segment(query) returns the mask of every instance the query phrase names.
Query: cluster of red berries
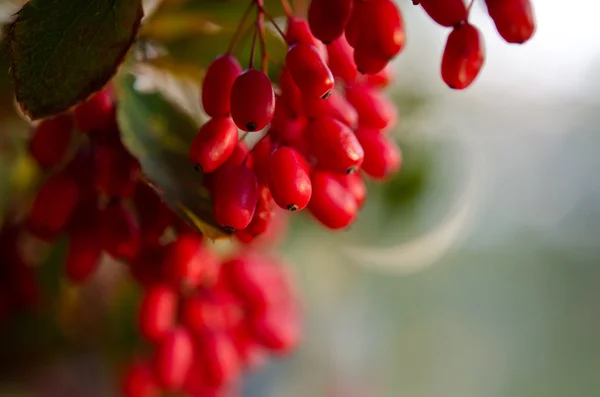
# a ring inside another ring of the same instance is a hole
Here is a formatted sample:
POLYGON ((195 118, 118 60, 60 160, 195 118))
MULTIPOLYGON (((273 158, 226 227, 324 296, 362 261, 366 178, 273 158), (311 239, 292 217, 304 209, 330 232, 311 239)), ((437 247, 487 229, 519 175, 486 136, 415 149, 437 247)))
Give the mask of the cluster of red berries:
POLYGON ((300 335, 298 305, 284 267, 271 258, 250 252, 246 252, 222 263, 201 245, 197 235, 183 235, 164 253, 165 273, 148 284, 140 307, 139 324, 142 335, 154 345, 154 353, 148 358, 140 358, 131 363, 124 373, 123 384, 124 395, 128 397, 151 397, 161 390, 181 392, 197 397, 232 395, 242 369, 254 369, 265 362, 266 353, 286 354, 296 346, 300 335))
MULTIPOLYGON (((442 26, 453 28, 447 39, 441 66, 441 74, 444 81, 449 87, 456 89, 464 89, 471 85, 479 74, 485 61, 485 51, 483 38, 479 30, 469 22, 468 18, 473 1, 467 7, 464 0, 412 0, 415 5, 420 4, 431 19, 442 26)), ((532 6, 529 0, 485 0, 489 14, 502 38, 509 43, 521 44, 529 40, 533 35, 535 30, 535 23, 532 6)))
MULTIPOLYGON (((199 131, 190 149, 190 161, 204 173, 206 186, 213 194, 215 219, 220 225, 233 232, 245 242, 264 232, 276 206, 292 212, 308 208, 314 217, 329 229, 345 228, 354 221, 366 195, 363 175, 383 180, 401 166, 401 151, 387 134, 395 125, 397 117, 395 106, 379 91, 390 82, 386 65, 404 46, 404 32, 401 14, 391 0, 376 0, 365 2, 312 0, 307 20, 288 15, 286 32, 280 31, 289 47, 276 90, 265 72, 252 67, 244 70, 230 53, 216 58, 207 69, 202 89, 202 103, 205 111, 211 118, 199 131), (264 137, 251 149, 240 139, 238 129, 246 133, 266 131, 264 137)), ((258 22, 264 11, 261 2, 256 2, 258 22)))

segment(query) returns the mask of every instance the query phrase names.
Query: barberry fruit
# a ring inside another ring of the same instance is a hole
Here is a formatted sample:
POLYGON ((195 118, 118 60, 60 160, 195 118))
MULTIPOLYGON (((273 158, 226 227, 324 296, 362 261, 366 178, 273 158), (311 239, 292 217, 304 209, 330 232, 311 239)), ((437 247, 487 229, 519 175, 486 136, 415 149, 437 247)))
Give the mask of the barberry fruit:
POLYGON ((232 88, 235 80, 241 74, 242 69, 236 58, 228 54, 226 54, 215 59, 208 67, 202 85, 202 104, 205 112, 210 116, 215 118, 228 116, 230 112, 230 97, 232 88))
POLYGON ((262 130, 272 120, 275 106, 275 98, 272 84, 268 76, 264 73, 255 69, 247 69, 237 77, 232 87, 231 96, 231 117, 239 129, 249 132, 262 130))
POLYGON ((236 125, 230 117, 218 117, 210 120, 203 125, 194 139, 191 146, 190 153, 190 157, 191 161, 197 168, 205 173, 213 172, 229 158, 235 149, 238 138, 238 131, 236 125))
POLYGON ((457 27, 449 34, 443 56, 441 68, 441 74, 444 81, 450 88, 457 89, 465 89, 475 80, 482 68, 484 61, 484 44, 482 36, 477 28, 469 24, 465 24, 457 27))
POLYGON ((258 185, 257 178, 253 171, 242 165, 226 169, 221 178, 215 182, 213 197, 213 205, 215 220, 222 226, 228 230, 233 231, 243 229, 248 226, 252 219, 258 199, 258 185))
POLYGON ((272 154, 270 161, 270 168, 269 187, 274 200, 280 207, 291 211, 295 211, 304 209, 310 200, 312 190, 308 168, 302 155, 290 147, 281 147, 272 154))

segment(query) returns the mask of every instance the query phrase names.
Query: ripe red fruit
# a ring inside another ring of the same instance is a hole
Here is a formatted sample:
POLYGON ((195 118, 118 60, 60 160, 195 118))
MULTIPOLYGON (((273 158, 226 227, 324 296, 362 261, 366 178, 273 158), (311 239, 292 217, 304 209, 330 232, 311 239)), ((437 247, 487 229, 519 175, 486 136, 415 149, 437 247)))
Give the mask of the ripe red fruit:
POLYGON ((309 118, 314 118, 328 115, 342 122, 351 128, 355 128, 358 122, 358 115, 354 107, 347 101, 345 97, 336 90, 333 90, 331 96, 325 101, 319 99, 309 98, 305 97, 303 102, 305 115, 309 118))
POLYGON ((308 168, 302 155, 290 147, 284 147, 275 151, 272 155, 270 161, 270 165, 271 171, 269 181, 269 187, 274 200, 280 207, 291 211, 295 211, 304 209, 310 200, 312 190, 308 168))
POLYGON ((192 367, 194 348, 192 336, 185 328, 177 328, 168 332, 158 345, 154 358, 154 370, 158 383, 163 387, 169 390, 178 390, 182 387, 190 369, 192 367))
POLYGON ((161 238, 173 220, 173 213, 160 198, 156 192, 144 182, 140 182, 136 186, 133 198, 137 212, 141 228, 143 245, 146 247, 159 246, 161 238))
POLYGON ((318 171, 313 173, 312 178, 313 194, 310 202, 308 208, 315 218, 326 227, 333 230, 345 228, 355 220, 357 214, 358 208, 356 200, 352 193, 347 190, 338 180, 335 175, 327 172, 318 171))
POLYGON ((378 58, 386 59, 390 59, 397 55, 404 47, 406 39, 405 35, 403 18, 399 10, 392 0, 371 0, 355 2, 355 6, 350 20, 346 29, 346 36, 350 44, 357 50, 367 50, 378 58))
POLYGON ((319 54, 315 47, 307 44, 299 43, 291 46, 286 56, 286 66, 292 78, 303 95, 315 98, 321 98, 325 99, 329 96, 334 85, 334 78, 326 64, 319 54))
POLYGON ((269 175, 271 171, 270 166, 270 157, 275 148, 271 135, 272 134, 267 134, 256 144, 252 150, 253 158, 254 162, 253 169, 261 185, 268 184, 269 175))
POLYGON ((275 98, 272 84, 268 76, 264 73, 255 69, 247 69, 237 77, 232 87, 231 96, 231 116, 238 128, 244 131, 259 131, 266 127, 273 117, 275 105, 275 98))
POLYGON ((140 226, 131 210, 119 202, 115 202, 108 205, 102 212, 100 216, 99 228, 100 240, 106 252, 114 258, 118 259, 133 260, 140 250, 141 242, 140 226))
POLYGON ((75 125, 80 132, 89 133, 93 131, 100 132, 107 132, 113 127, 115 116, 115 106, 113 96, 109 89, 103 89, 92 96, 86 101, 76 106, 73 110, 73 114, 75 125))
POLYGON ((230 114, 230 95, 235 79, 241 74, 242 69, 236 58, 228 54, 216 58, 209 66, 204 77, 202 88, 202 104, 205 111, 211 117, 224 117, 230 114))
POLYGON ((364 155, 363 150, 353 132, 348 126, 329 116, 323 116, 315 119, 308 124, 306 132, 307 142, 308 140, 311 152, 317 162, 319 168, 329 170, 340 173, 351 173, 356 171, 362 164, 364 155))
POLYGON ((532 6, 530 0, 486 0, 489 14, 494 22, 498 32, 506 42, 521 44, 529 40, 533 35, 535 31, 535 20, 532 6))
POLYGON ((277 106, 285 105, 287 114, 288 112, 291 117, 297 117, 302 111, 302 95, 298 87, 294 81, 288 70, 288 68, 284 67, 280 75, 279 80, 280 95, 277 99, 276 108, 275 112, 277 112, 277 106))
POLYGON ((203 174, 204 179, 203 183, 208 190, 212 192, 216 181, 220 179, 224 171, 232 167, 244 164, 248 167, 252 169, 253 162, 253 158, 247 145, 242 140, 238 140, 236 144, 233 152, 226 161, 211 173, 203 174))
POLYGON ((355 48, 354 56, 353 59, 356 65, 358 71, 362 74, 370 75, 379 73, 389 65, 389 57, 382 55, 371 47, 365 46, 355 48))
POLYGON ((63 174, 57 174, 46 181, 37 194, 31 208, 26 222, 26 226, 29 232, 41 239, 50 240, 57 236, 65 227, 76 208, 79 197, 78 189, 73 179, 63 174))
POLYGON ((210 384, 217 386, 221 386, 232 381, 238 376, 240 369, 240 365, 238 355, 234 344, 228 334, 220 332, 208 332, 203 337, 200 345, 202 353, 201 357, 205 362, 205 372, 210 384))
POLYGON ((365 202, 367 194, 367 188, 363 180, 362 176, 358 173, 346 175, 338 175, 337 178, 341 185, 353 195, 359 208, 363 206, 365 202))
MULTIPOLYGON (((269 131, 269 135, 280 144, 291 146, 303 153, 307 153, 307 146, 304 137, 304 131, 308 121, 306 117, 302 116, 293 116, 288 112, 284 103, 278 99, 274 118, 269 131)), ((310 102, 315 102, 327 104, 330 100, 324 101, 320 99, 315 99, 310 102)))
POLYGON ((218 117, 210 120, 203 125, 194 139, 191 146, 190 153, 190 159, 193 164, 202 171, 206 173, 213 172, 229 158, 235 149, 238 138, 238 131, 236 125, 230 117, 218 117))
POLYGON ((179 289, 190 290, 214 279, 219 263, 218 258, 209 250, 203 244, 202 234, 185 234, 179 236, 178 239, 171 243, 166 249, 163 261, 167 279, 175 288, 179 289))
POLYGON ((402 158, 400 150, 394 141, 391 140, 386 136, 375 130, 360 128, 356 131, 356 135, 364 150, 365 154, 362 169, 368 175, 376 179, 385 179, 391 174, 400 170, 402 158))
POLYGON ((215 182, 213 197, 213 206, 215 219, 220 225, 229 230, 233 231, 243 229, 248 226, 252 219, 258 199, 258 183, 257 178, 253 171, 244 166, 238 166, 230 168, 223 173, 222 178, 215 182))
POLYGON ((388 64, 388 66, 379 72, 378 73, 365 76, 364 82, 372 86, 380 88, 384 88, 388 86, 392 82, 393 78, 391 69, 388 64))
POLYGON ((186 298, 183 304, 180 316, 183 324, 197 337, 201 338, 206 332, 216 332, 227 331, 241 320, 243 314, 242 309, 239 303, 231 294, 221 292, 215 289, 201 291, 195 295, 186 298))
POLYGON ((314 46, 323 59, 327 60, 327 53, 325 45, 313 35, 310 29, 308 21, 304 19, 290 16, 287 20, 287 27, 286 36, 287 42, 291 45, 301 43, 314 46))
POLYGON ((102 251, 94 235, 85 233, 85 230, 81 230, 80 233, 72 233, 69 237, 69 246, 67 256, 65 262, 65 273, 70 280, 76 283, 83 283, 98 267, 102 251))
POLYGON ((329 56, 328 65, 333 75, 347 83, 353 82, 356 78, 358 74, 356 65, 353 58, 354 50, 350 45, 344 35, 327 45, 328 54, 329 56))
POLYGON ((259 197, 253 218, 249 225, 245 229, 237 231, 236 236, 241 242, 249 243, 259 236, 265 233, 268 229, 272 221, 275 214, 274 209, 275 204, 268 186, 263 185, 259 187, 259 197))
POLYGON ((155 246, 151 247, 146 247, 132 260, 128 262, 130 273, 133 279, 139 283, 143 288, 149 288, 155 285, 164 283, 165 273, 163 257, 164 257, 165 251, 164 246, 155 246))
POLYGON ((476 79, 484 63, 485 56, 483 38, 477 28, 469 24, 464 24, 453 29, 448 37, 442 60, 441 69, 441 74, 444 81, 450 88, 457 89, 465 89, 476 79))
POLYGON ((177 311, 178 296, 176 291, 170 286, 166 284, 159 284, 150 287, 146 290, 142 299, 139 311, 139 326, 141 334, 150 341, 157 342, 163 339, 175 326, 177 311))
POLYGON ((301 330, 298 309, 290 302, 285 302, 284 304, 280 304, 261 313, 256 314, 252 320, 250 326, 252 334, 258 343, 265 347, 279 354, 286 354, 296 347, 300 339, 301 330))
POLYGON ((160 391, 154 380, 151 366, 142 360, 131 363, 124 371, 121 386, 124 397, 157 397, 160 395, 160 391))
POLYGON ((356 110, 358 114, 358 126, 363 127, 372 128, 382 130, 389 130, 395 126, 398 117, 396 107, 389 99, 376 89, 364 83, 357 83, 346 87, 346 99, 356 110))
POLYGON ((329 43, 341 36, 351 15, 353 0, 312 0, 309 7, 308 14, 308 20, 310 28, 314 36, 325 43, 329 43))
POLYGON ((132 196, 141 171, 141 167, 139 161, 134 157, 121 145, 108 145, 104 144, 95 149, 95 183, 98 190, 110 198, 128 198, 132 196))
POLYGON ((466 20, 468 16, 468 12, 464 2, 464 0, 421 0, 420 3, 423 8, 430 17, 432 19, 439 24, 446 27, 451 27, 457 25, 466 20))
POLYGON ((73 117, 68 112, 55 117, 41 121, 35 128, 29 144, 29 151, 40 167, 45 168, 52 168, 59 164, 65 157, 70 146, 73 127, 73 117))

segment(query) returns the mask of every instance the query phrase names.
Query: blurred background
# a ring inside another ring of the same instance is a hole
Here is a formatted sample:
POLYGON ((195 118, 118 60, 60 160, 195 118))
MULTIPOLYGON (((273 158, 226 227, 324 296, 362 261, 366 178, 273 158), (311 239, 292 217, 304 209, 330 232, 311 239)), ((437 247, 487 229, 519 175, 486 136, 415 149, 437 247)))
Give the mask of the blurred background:
MULTIPOLYGON (((569 4, 558 0, 533 0, 537 21, 537 34, 524 46, 508 45, 497 35, 481 1, 475 1, 471 21, 481 29, 486 39, 486 66, 474 86, 463 92, 448 90, 439 76, 439 66, 447 31, 431 22, 423 11, 405 0, 399 2, 406 18, 409 45, 394 64, 396 81, 388 93, 398 104, 401 120, 395 134, 405 154, 405 170, 386 185, 370 184, 369 199, 356 224, 346 233, 329 233, 304 217, 295 217, 281 252, 294 268, 305 303, 305 340, 293 356, 271 362, 265 370, 246 376, 243 388, 246 397, 439 397, 530 397, 597 396, 600 392, 600 140, 600 27, 596 20, 600 5, 590 1, 569 4)), ((0 367, 0 396, 115 396, 111 373, 97 353, 98 345, 83 346, 69 346, 15 370, 12 361, 0 367)), ((29 190, 30 160, 24 152, 27 126, 16 114, 7 75, 2 75, 0 117, 0 206, 29 190)), ((0 358, 37 353, 47 343, 60 347, 56 330, 35 329, 26 343, 15 343, 10 352, 0 350, 0 358)), ((17 340, 13 328, 0 330, 1 340, 17 340)), ((103 283, 96 283, 87 294, 101 293, 103 283)), ((127 349, 127 340, 121 337, 114 343, 127 349)), ((8 71, 6 53, 2 53, 2 67, 8 71)), ((116 316, 117 325, 128 321, 116 316)))

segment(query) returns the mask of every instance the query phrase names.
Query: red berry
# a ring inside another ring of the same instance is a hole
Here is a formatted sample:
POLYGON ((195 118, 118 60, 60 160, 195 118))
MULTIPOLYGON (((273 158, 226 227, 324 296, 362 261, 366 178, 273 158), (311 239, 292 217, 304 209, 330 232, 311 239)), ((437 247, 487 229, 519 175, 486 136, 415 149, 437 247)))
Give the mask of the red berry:
POLYGON ((291 303, 281 304, 264 312, 256 314, 250 325, 252 334, 259 343, 266 348, 280 354, 286 354, 296 347, 299 341, 301 332, 298 309, 291 303))
POLYGON ((219 332, 228 330, 239 322, 243 313, 238 301, 230 293, 218 292, 214 290, 204 291, 185 299, 181 312, 181 320, 197 337, 201 337, 208 332, 219 332))
POLYGON ((446 27, 451 27, 459 24, 467 19, 468 15, 467 7, 465 5, 464 0, 421 0, 420 3, 423 8, 430 17, 432 19, 439 24, 446 27))
POLYGON ((126 368, 123 374, 121 386, 124 397, 159 397, 160 391, 154 380, 151 366, 147 363, 141 360, 132 363, 126 368))
POLYGON ((141 171, 141 167, 139 161, 135 158, 121 145, 108 145, 104 144, 95 149, 95 170, 96 174, 95 178, 96 188, 110 198, 128 198, 132 196, 141 171))
POLYGON ((356 171, 361 165, 363 161, 364 153, 352 130, 344 124, 329 116, 323 116, 315 119, 308 124, 306 132, 312 155, 314 156, 320 168, 342 173, 351 173, 356 171))
POLYGON ((168 332, 158 345, 154 359, 154 372, 160 385, 169 390, 179 390, 183 385, 187 375, 192 366, 193 360, 194 347, 192 338, 189 332, 183 328, 177 328, 168 332))
POLYGON ((201 342, 202 354, 201 359, 205 360, 205 365, 206 375, 210 383, 215 386, 221 386, 234 380, 239 375, 239 361, 236 349, 231 338, 227 334, 219 332, 209 332, 204 335, 201 342))
POLYGON ((397 55, 404 47, 406 39, 404 29, 404 24, 402 16, 399 10, 392 0, 371 0, 355 2, 355 6, 351 18, 346 29, 346 36, 350 44, 357 50, 367 50, 378 58, 386 59, 390 59, 397 55))
POLYGON ((151 247, 146 247, 132 260, 128 263, 131 276, 144 288, 149 288, 155 285, 164 283, 165 273, 163 258, 165 254, 165 248, 162 246, 155 246, 151 247))
POLYGON ((236 125, 230 117, 221 117, 211 119, 202 126, 193 141, 190 151, 190 159, 193 164, 205 173, 213 172, 229 158, 235 149, 238 138, 238 131, 236 125))
POLYGON ((464 24, 453 29, 448 37, 442 60, 441 69, 441 74, 444 81, 450 88, 457 89, 465 89, 473 82, 478 75, 484 63, 485 55, 483 38, 477 28, 469 24, 464 24))
POLYGON ((333 75, 337 78, 338 77, 347 83, 353 82, 356 78, 358 74, 356 65, 353 58, 354 50, 350 45, 344 35, 341 36, 330 44, 327 45, 328 54, 329 56, 328 65, 333 75))
POLYGON ((115 108, 113 96, 109 89, 103 89, 92 96, 86 101, 78 105, 74 108, 73 113, 75 124, 78 130, 85 133, 96 132, 108 132, 113 126, 115 118, 115 108))
POLYGON ((310 200, 312 190, 308 168, 302 155, 293 149, 288 147, 284 147, 275 151, 272 155, 270 161, 270 165, 271 171, 269 181, 269 187, 274 200, 280 207, 291 211, 295 211, 304 209, 310 200))
MULTIPOLYGON (((307 147, 304 132, 308 121, 306 117, 300 116, 296 117, 291 115, 287 111, 285 104, 278 100, 276 107, 275 115, 268 134, 280 144, 291 146, 302 153, 306 153, 308 148, 307 147)), ((324 101, 320 99, 314 99, 309 102, 316 102, 326 104, 330 103, 330 100, 324 101)))
POLYGON ((145 247, 157 246, 160 244, 160 240, 163 235, 172 222, 173 218, 173 213, 165 204, 154 190, 145 183, 141 182, 136 185, 133 198, 139 219, 142 235, 142 241, 145 247))
POLYGON ((117 259, 133 260, 140 251, 141 241, 140 227, 134 215, 130 209, 122 205, 122 203, 117 202, 115 203, 110 203, 102 212, 100 216, 99 229, 101 243, 108 254, 117 259))
POLYGON ((139 326, 141 334, 150 341, 157 342, 161 340, 175 327, 175 323, 177 312, 177 305, 178 297, 177 292, 168 285, 164 284, 159 284, 150 287, 145 293, 142 299, 139 311, 139 326))
POLYGON ((502 38, 509 43, 516 43, 521 44, 529 40, 533 35, 535 31, 535 20, 532 5, 530 0, 486 0, 489 14, 493 20, 498 31, 502 38))
POLYGON ((257 178, 253 171, 244 166, 237 166, 227 169, 219 180, 215 182, 213 197, 213 206, 215 219, 219 224, 225 228, 233 231, 243 229, 248 226, 252 219, 258 199, 258 185, 257 178))
POLYGON ((364 150, 365 154, 362 169, 368 175, 376 179, 385 179, 391 174, 396 172, 400 169, 402 159, 400 150, 394 141, 391 140, 386 136, 375 130, 361 128, 356 131, 356 135, 364 150))
POLYGON ((355 220, 357 214, 358 208, 356 200, 352 193, 345 188, 338 180, 335 175, 327 172, 317 171, 312 176, 313 195, 308 207, 313 216, 326 227, 333 230, 345 228, 355 220))
POLYGON ((358 173, 346 175, 338 175, 337 178, 341 185, 353 195, 359 208, 363 206, 365 202, 367 194, 367 188, 363 180, 362 176, 358 173))
POLYGON ((212 117, 224 117, 230 114, 230 95, 235 79, 241 74, 242 69, 236 58, 230 55, 222 55, 214 60, 209 66, 205 75, 202 86, 202 104, 206 113, 212 117))
POLYGON ((292 78, 303 95, 310 97, 326 99, 329 96, 334 85, 334 78, 326 64, 319 54, 315 47, 307 44, 299 43, 290 47, 286 57, 286 66, 292 78))
POLYGON ((389 65, 389 58, 380 54, 380 53, 367 46, 357 47, 355 50, 353 59, 356 65, 358 71, 362 74, 370 75, 379 73, 389 65))
POLYGON ((229 168, 236 166, 243 165, 243 164, 252 169, 253 162, 253 158, 247 145, 242 140, 238 140, 236 144, 233 152, 226 161, 213 172, 203 175, 204 179, 204 184, 207 189, 212 192, 214 187, 215 181, 219 180, 222 176, 223 172, 229 168))
POLYGON ((389 86, 393 79, 391 68, 388 66, 379 72, 375 74, 365 75, 364 81, 368 84, 375 87, 382 88, 389 86))
POLYGON ((167 279, 175 288, 179 289, 190 290, 214 279, 218 266, 218 258, 209 250, 203 244, 202 234, 185 234, 180 236, 166 248, 164 259, 164 265, 167 279))
POLYGON ((301 43, 314 46, 323 59, 327 59, 327 53, 325 45, 314 36, 311 31, 307 20, 289 16, 287 22, 287 27, 286 36, 287 42, 291 45, 301 43))
POLYGON ((74 233, 69 236, 69 246, 67 256, 65 262, 65 271, 68 278, 75 283, 83 283, 98 267, 101 255, 101 249, 94 235, 87 234, 85 230, 80 230, 79 233, 74 233))
POLYGON ((308 12, 308 21, 313 35, 324 43, 329 43, 341 36, 351 15, 353 0, 312 0, 308 12))
POLYGON ((244 131, 259 131, 266 127, 273 117, 275 105, 275 98, 272 84, 268 76, 264 73, 255 69, 248 69, 238 76, 233 85, 231 93, 231 116, 238 128, 244 131))
POLYGON ((342 122, 351 128, 356 128, 358 121, 358 115, 354 107, 338 91, 334 90, 329 98, 325 102, 324 100, 304 97, 304 109, 305 115, 309 118, 315 118, 321 116, 330 116, 342 122))
POLYGON ((279 80, 280 95, 277 99, 276 108, 275 112, 277 112, 278 103, 282 102, 291 117, 297 117, 302 111, 302 95, 298 87, 289 72, 288 68, 284 67, 280 75, 279 80))
POLYGON ((270 157, 275 148, 271 135, 272 134, 267 134, 256 144, 252 150, 253 158, 254 162, 253 169, 261 185, 268 184, 268 180, 270 172, 270 157))
POLYGON ((270 191, 268 187, 263 185, 259 187, 259 197, 253 218, 249 225, 245 229, 237 231, 236 236, 241 242, 249 243, 259 236, 265 233, 269 227, 275 214, 274 209, 275 204, 270 191))
POLYGON ((26 222, 26 226, 29 232, 41 239, 50 240, 54 238, 66 227, 69 220, 76 209, 79 198, 79 194, 78 189, 73 179, 63 174, 57 174, 46 181, 37 194, 31 208, 26 222))
POLYGON ((376 89, 364 83, 357 83, 346 87, 346 99, 356 110, 358 114, 358 123, 360 127, 365 127, 383 130, 388 130, 394 127, 397 121, 397 113, 395 105, 386 97, 376 89))
POLYGON ((65 157, 70 146, 73 127, 73 117, 68 112, 55 117, 41 121, 35 128, 29 144, 29 149, 31 154, 41 168, 52 168, 59 164, 65 157))

